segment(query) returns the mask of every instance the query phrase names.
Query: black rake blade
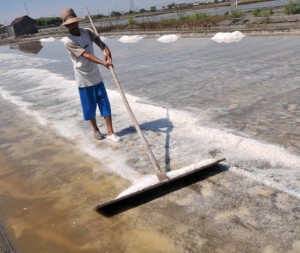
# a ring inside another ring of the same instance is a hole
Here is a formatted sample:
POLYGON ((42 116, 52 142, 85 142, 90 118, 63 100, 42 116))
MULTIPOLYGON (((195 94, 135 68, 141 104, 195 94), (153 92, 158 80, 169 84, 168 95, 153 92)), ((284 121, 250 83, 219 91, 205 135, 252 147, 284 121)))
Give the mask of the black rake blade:
POLYGON ((141 205, 183 188, 205 179, 211 176, 215 175, 224 171, 224 165, 221 170, 219 163, 226 160, 224 159, 217 160, 207 165, 198 168, 194 170, 173 178, 167 181, 157 183, 149 187, 127 195, 110 201, 97 206, 94 210, 107 217, 113 216, 130 209, 141 205))

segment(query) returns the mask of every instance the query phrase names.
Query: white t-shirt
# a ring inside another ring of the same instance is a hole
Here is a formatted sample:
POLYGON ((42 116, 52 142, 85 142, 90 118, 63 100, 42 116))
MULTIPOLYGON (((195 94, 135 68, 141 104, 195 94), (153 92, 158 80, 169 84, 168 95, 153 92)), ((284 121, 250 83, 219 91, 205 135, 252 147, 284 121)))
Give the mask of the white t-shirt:
POLYGON ((75 79, 77 84, 79 88, 92 86, 98 84, 104 80, 100 72, 99 67, 96 63, 92 62, 81 55, 86 51, 92 54, 94 54, 93 46, 93 42, 96 37, 94 33, 89 30, 80 28, 80 36, 77 36, 70 34, 66 38, 62 39, 70 55, 74 68, 75 75, 75 79))

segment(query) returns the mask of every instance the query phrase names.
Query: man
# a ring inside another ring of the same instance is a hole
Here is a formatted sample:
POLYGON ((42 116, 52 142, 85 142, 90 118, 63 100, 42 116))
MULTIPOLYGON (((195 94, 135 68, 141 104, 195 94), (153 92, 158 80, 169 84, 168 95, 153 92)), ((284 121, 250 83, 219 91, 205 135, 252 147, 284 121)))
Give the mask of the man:
POLYGON ((114 133, 112 124, 111 109, 109 100, 98 65, 99 64, 107 68, 113 66, 112 61, 111 53, 109 49, 93 31, 89 29, 83 29, 79 28, 79 22, 84 20, 78 17, 77 17, 73 9, 69 8, 62 11, 62 19, 63 23, 61 25, 66 27, 70 32, 67 37, 63 40, 73 62, 76 82, 78 86, 84 120, 89 120, 93 129, 95 139, 100 140, 104 138, 104 136, 100 131, 97 125, 96 116, 97 105, 98 106, 102 117, 104 117, 107 128, 107 134, 106 139, 114 142, 118 142, 122 139, 114 133), (104 54, 105 60, 100 59, 94 55, 93 46, 93 42, 100 47, 104 54))

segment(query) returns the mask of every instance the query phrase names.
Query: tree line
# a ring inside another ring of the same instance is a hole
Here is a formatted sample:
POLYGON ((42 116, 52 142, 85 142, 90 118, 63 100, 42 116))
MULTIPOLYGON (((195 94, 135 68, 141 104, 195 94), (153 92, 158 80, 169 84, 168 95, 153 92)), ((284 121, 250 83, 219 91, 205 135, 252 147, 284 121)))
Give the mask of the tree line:
POLYGON ((35 21, 38 27, 53 27, 58 26, 62 24, 62 19, 58 17, 43 17, 41 18, 35 19, 35 21))
MULTIPOLYGON (((44 17, 36 19, 35 20, 38 27, 38 28, 49 27, 55 27, 61 25, 62 21, 60 17, 44 17)), ((128 14, 141 13, 152 12, 156 12, 157 8, 155 6, 151 6, 149 10, 143 9, 138 10, 140 11, 134 11, 132 10, 128 12, 122 13, 117 11, 113 11, 110 13, 111 14, 106 16, 102 14, 94 15, 95 18, 99 19, 107 17, 119 17, 128 14)), ((296 14, 300 14, 300 0, 295 0, 297 1, 292 1, 287 4, 284 8, 285 13, 289 15, 296 14)), ((171 9, 176 7, 177 6, 173 3, 163 7, 163 9, 171 9)), ((257 13, 260 10, 256 10, 252 13, 256 16, 260 16, 261 12, 257 13)), ((0 32, 3 32, 3 25, 0 25, 0 32)), ((225 0, 221 0, 222 1, 227 1, 225 0)), ((216 0, 216 1, 220 1, 220 0, 216 0)))
MULTIPOLYGON (((38 27, 53 27, 61 25, 62 21, 60 17, 44 17, 36 19, 35 20, 38 27)), ((98 19, 106 17, 119 17, 125 14, 128 14, 137 13, 133 11, 129 11, 128 13, 122 13, 117 11, 113 11, 110 13, 111 14, 106 16, 102 14, 94 15, 94 17, 98 19)), ((140 13, 149 12, 154 12, 157 10, 155 6, 154 6, 149 9, 149 10, 142 9, 141 8, 140 13)))

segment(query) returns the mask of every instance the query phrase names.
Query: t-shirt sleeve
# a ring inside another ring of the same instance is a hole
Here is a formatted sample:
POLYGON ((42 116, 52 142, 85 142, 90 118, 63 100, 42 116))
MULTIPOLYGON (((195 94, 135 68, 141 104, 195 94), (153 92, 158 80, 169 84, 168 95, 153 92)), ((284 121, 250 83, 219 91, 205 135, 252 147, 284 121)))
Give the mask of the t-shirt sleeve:
POLYGON ((84 49, 79 46, 79 45, 72 41, 71 41, 67 43, 66 42, 66 47, 67 49, 71 54, 72 55, 76 57, 76 58, 82 55, 85 51, 84 49))
POLYGON ((85 30, 89 31, 88 32, 92 41, 101 48, 101 51, 102 49, 103 51, 106 46, 106 44, 101 40, 99 36, 98 36, 89 28, 85 30))
POLYGON ((86 28, 86 30, 89 34, 91 38, 92 41, 95 41, 97 37, 97 36, 93 31, 91 28, 86 28))

